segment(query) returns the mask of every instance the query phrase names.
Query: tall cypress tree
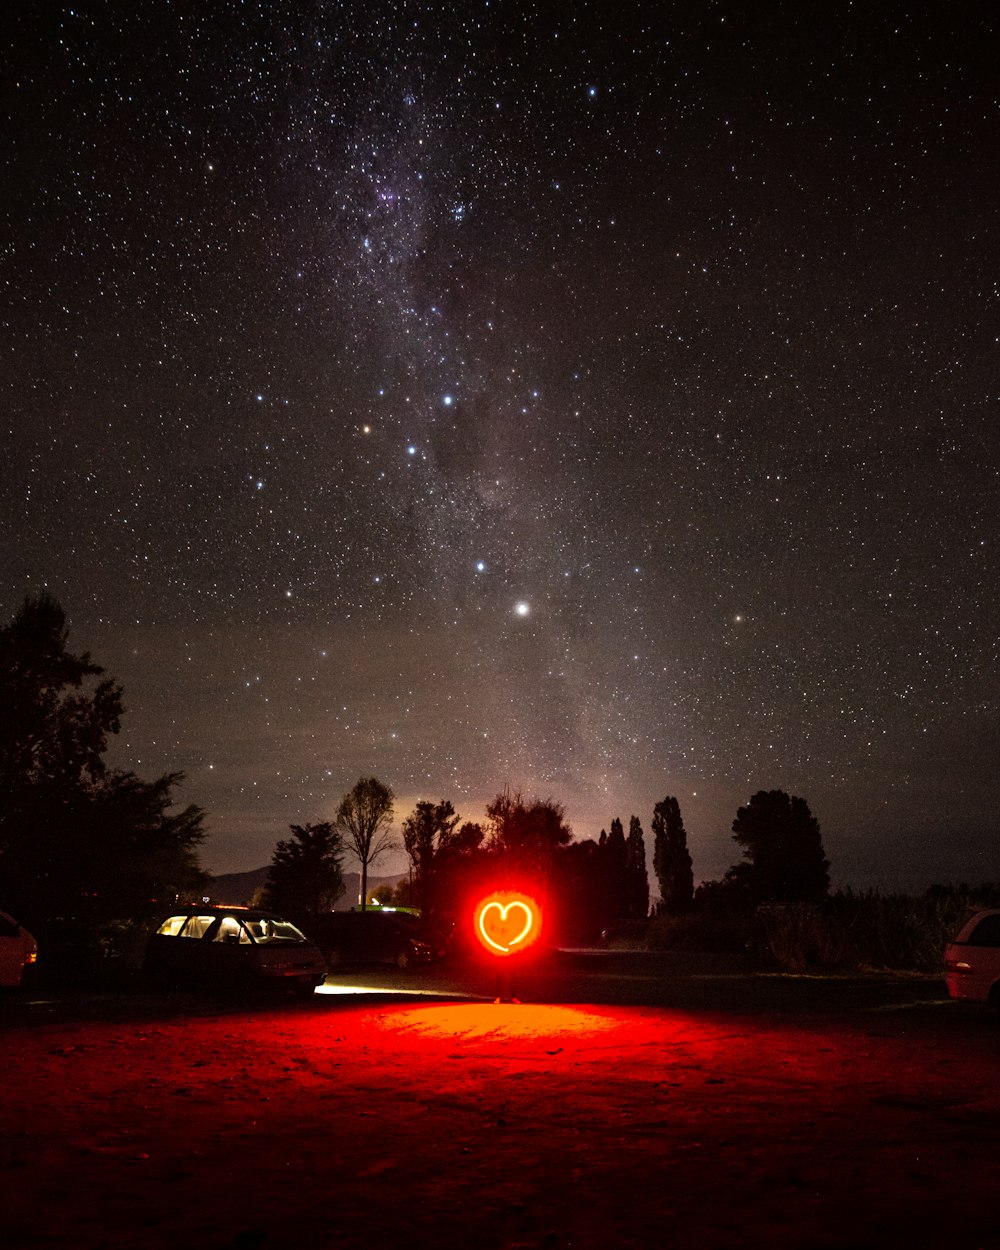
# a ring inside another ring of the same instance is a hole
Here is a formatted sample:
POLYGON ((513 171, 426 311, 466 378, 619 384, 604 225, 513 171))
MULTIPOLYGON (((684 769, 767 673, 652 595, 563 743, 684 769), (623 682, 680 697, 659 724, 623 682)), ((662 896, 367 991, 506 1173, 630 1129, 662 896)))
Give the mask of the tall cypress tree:
POLYGON ((616 818, 611 821, 610 831, 602 848, 611 919, 619 919, 628 916, 627 889, 627 864, 628 852, 621 820, 616 818))
POLYGON ((626 917, 634 919, 645 919, 649 909, 649 886, 643 830, 639 818, 633 815, 630 821, 630 827, 626 845, 627 852, 626 865, 626 917))
POLYGON ((654 869, 659 885, 663 909, 669 912, 679 912, 689 908, 693 899, 693 875, 691 858, 688 851, 686 834, 677 798, 668 796, 655 806, 652 824, 654 836, 654 869))

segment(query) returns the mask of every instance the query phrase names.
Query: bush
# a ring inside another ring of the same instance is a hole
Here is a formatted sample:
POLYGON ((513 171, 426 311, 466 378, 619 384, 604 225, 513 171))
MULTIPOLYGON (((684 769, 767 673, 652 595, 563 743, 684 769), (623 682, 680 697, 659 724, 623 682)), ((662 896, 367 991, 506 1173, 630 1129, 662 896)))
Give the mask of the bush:
POLYGON ((767 904, 754 911, 732 905, 731 891, 701 893, 692 910, 676 915, 661 912, 650 921, 647 938, 649 949, 713 952, 748 952, 757 967, 788 972, 854 972, 866 970, 942 973, 944 947, 971 911, 1000 904, 1000 886, 988 883, 975 888, 935 886, 919 897, 847 890, 836 893, 820 903, 767 904))
POLYGON ((746 951, 752 928, 752 912, 727 908, 718 910, 697 908, 693 910, 674 915, 664 912, 657 914, 648 924, 647 943, 650 950, 679 950, 717 953, 746 951))
POLYGON ((936 887, 919 897, 841 891, 819 904, 795 904, 760 907, 754 917, 751 951, 757 964, 786 971, 856 971, 866 969, 929 972, 942 972, 944 947, 969 911, 998 897, 991 886, 974 891, 936 887))

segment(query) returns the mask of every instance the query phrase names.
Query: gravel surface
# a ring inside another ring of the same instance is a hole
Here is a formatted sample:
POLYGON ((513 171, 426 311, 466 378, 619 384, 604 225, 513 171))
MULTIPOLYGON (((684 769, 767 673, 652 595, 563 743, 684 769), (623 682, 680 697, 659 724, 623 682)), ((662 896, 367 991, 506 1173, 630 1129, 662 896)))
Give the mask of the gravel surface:
POLYGON ((944 1001, 942 984, 929 978, 804 979, 751 977, 707 965, 683 975, 659 961, 577 955, 523 982, 536 1000, 516 1005, 458 996, 489 993, 488 978, 434 972, 406 980, 369 970, 340 977, 308 1003, 249 1003, 196 996, 26 994, 0 1003, 3 1230, 6 1247, 90 1248, 451 1246, 488 1250, 519 1247, 886 1247, 1000 1247, 999 1029, 987 1014, 944 1001))

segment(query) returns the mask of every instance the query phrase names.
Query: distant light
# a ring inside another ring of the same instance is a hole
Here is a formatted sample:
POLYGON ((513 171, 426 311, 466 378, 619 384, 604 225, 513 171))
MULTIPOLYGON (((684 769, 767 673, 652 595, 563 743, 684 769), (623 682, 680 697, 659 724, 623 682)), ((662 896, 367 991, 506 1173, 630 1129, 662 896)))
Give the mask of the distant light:
POLYGON ((485 562, 483 561, 478 561, 475 567, 478 572, 484 572, 486 567, 485 562))
POLYGON ((445 394, 442 399, 443 406, 449 407, 453 405, 454 401, 453 396, 449 394, 445 394))
POLYGON ((530 613, 530 605, 525 601, 518 601, 515 606, 515 611, 518 616, 522 617, 527 617, 530 613))
POLYGON ((410 456, 414 456, 417 450, 415 446, 411 445, 407 447, 407 451, 410 456))

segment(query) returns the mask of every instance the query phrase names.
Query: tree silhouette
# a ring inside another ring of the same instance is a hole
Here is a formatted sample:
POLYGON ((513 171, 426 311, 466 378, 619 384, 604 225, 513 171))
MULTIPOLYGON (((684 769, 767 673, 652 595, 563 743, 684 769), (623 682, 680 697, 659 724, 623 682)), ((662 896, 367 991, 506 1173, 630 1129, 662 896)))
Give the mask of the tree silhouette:
POLYGON ((416 805, 413 812, 404 820, 402 828, 404 845, 413 866, 421 911, 427 914, 435 910, 436 860, 442 845, 446 845, 453 836, 460 819, 450 801, 442 800, 436 804, 422 799, 416 805))
POLYGON ((564 941, 593 942, 609 922, 614 918, 608 893, 602 846, 592 839, 585 839, 568 845, 559 852, 556 862, 558 892, 560 900, 560 935, 564 941))
POLYGON ((825 858, 818 823, 811 813, 806 801, 779 790, 761 791, 752 796, 747 807, 739 807, 733 827, 734 840, 743 848, 744 857, 751 864, 750 879, 752 901, 756 904, 771 902, 818 901, 828 896, 829 888, 829 863, 825 858))
POLYGON ((45 594, 26 601, 11 623, 0 631, 0 853, 17 838, 24 809, 34 809, 45 796, 55 805, 106 775, 107 769, 103 757, 110 735, 119 733, 123 690, 108 678, 98 683, 91 693, 77 693, 88 678, 101 676, 105 670, 91 661, 89 652, 76 657, 67 650, 68 634, 64 612, 55 600, 45 594))
POLYGON ((54 917, 86 927, 91 935, 105 922, 139 918, 179 895, 197 888, 205 881, 197 861, 197 847, 204 838, 203 813, 194 805, 172 814, 173 791, 183 776, 171 772, 149 783, 127 771, 109 769, 104 759, 110 737, 120 730, 122 691, 88 655, 69 652, 65 613, 53 598, 43 595, 27 599, 10 624, 0 629, 0 874, 5 899, 21 918, 42 928, 54 917))
POLYGON ((600 842, 604 872, 605 887, 608 899, 609 909, 608 920, 624 919, 628 913, 628 876, 627 872, 628 852, 622 822, 618 817, 611 821, 609 833, 600 842))
POLYGON ((558 850, 571 842, 572 832, 565 822, 563 806, 551 799, 533 799, 525 801, 519 791, 512 793, 506 788, 486 808, 488 823, 486 846, 490 853, 507 868, 546 877, 558 850))
POLYGON ((625 903, 624 916, 633 919, 644 919, 649 913, 649 888, 644 837, 640 821, 634 814, 630 820, 630 827, 627 842, 625 903))
POLYGON ((686 833, 677 798, 668 796, 655 806, 652 824, 654 839, 654 871, 658 880, 662 907, 666 912, 680 912, 690 907, 693 896, 693 875, 691 858, 688 850, 686 833))
POLYGON ((431 903, 435 921, 444 925, 448 922, 457 922, 463 907, 469 903, 472 892, 488 885, 490 858, 485 848, 486 830, 477 822, 466 822, 460 826, 442 831, 434 857, 434 882, 431 903))
POLYGON ((361 906, 363 911, 367 904, 367 885, 368 869, 385 853, 398 847, 390 832, 394 798, 392 790, 374 777, 362 777, 342 798, 334 823, 358 861, 361 869, 361 906))
POLYGON ((295 918, 330 910, 344 890, 342 875, 343 839, 338 829, 330 822, 303 825, 290 825, 291 838, 277 843, 272 859, 265 891, 265 900, 268 905, 295 918))

